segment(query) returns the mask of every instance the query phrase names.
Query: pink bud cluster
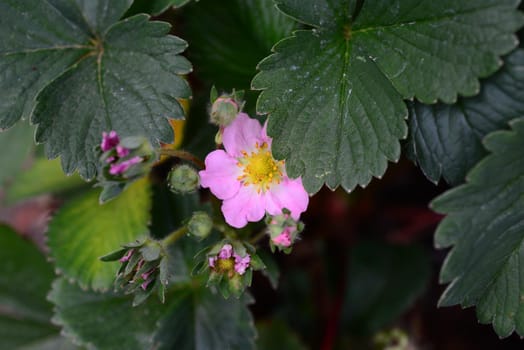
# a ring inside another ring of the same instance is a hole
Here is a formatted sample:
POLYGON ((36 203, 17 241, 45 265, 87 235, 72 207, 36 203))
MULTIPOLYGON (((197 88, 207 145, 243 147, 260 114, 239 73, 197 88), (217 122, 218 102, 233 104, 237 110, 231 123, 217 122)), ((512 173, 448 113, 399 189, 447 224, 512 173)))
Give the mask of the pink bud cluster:
MULTIPOLYGON (((140 286, 143 290, 146 290, 148 286, 155 278, 150 278, 158 269, 158 267, 154 267, 141 274, 140 277, 143 281, 140 286)), ((123 257, 119 259, 119 262, 124 263, 129 261, 135 252, 135 249, 129 249, 123 257)), ((140 258, 135 269, 133 270, 138 271, 139 271, 145 263, 145 260, 142 258, 140 258)), ((134 278, 131 282, 132 283, 134 282, 134 278)))
POLYGON ((139 156, 136 156, 126 160, 119 161, 130 154, 130 150, 127 148, 120 145, 120 140, 118 134, 114 130, 107 133, 103 131, 102 137, 102 141, 100 147, 103 152, 110 152, 114 150, 115 154, 107 158, 106 162, 110 164, 109 174, 114 175, 121 175, 125 173, 131 166, 142 162, 143 158, 139 156))
POLYGON ((234 271, 240 275, 243 275, 250 266, 251 259, 250 255, 246 253, 243 257, 236 253, 233 248, 231 244, 225 244, 221 249, 217 255, 213 257, 209 257, 209 268, 215 269, 220 264, 220 260, 234 260, 234 271))

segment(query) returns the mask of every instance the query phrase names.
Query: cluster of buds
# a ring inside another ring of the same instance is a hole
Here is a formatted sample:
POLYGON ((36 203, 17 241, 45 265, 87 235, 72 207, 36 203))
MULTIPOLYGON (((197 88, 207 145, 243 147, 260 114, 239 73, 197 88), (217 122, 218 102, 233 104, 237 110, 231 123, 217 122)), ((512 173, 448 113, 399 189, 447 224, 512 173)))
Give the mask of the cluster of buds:
POLYGON ((149 239, 145 239, 124 245, 122 249, 118 250, 100 258, 103 261, 119 261, 121 265, 115 281, 115 289, 119 290, 123 290, 125 294, 134 294, 133 306, 138 305, 144 301, 152 294, 153 290, 157 289, 160 300, 164 303, 165 297, 165 290, 168 283, 168 276, 169 276, 167 259, 168 259, 161 242, 149 239))
POLYGON ((232 242, 227 241, 223 241, 209 249, 206 258, 201 270, 209 272, 208 285, 216 286, 226 299, 231 295, 240 296, 247 286, 251 286, 252 274, 253 271, 265 268, 261 259, 256 255, 254 247, 236 241, 232 242))
POLYGON ((154 153, 150 144, 145 138, 139 137, 128 137, 121 139, 115 131, 111 131, 107 133, 103 131, 102 140, 99 148, 100 154, 99 185, 104 188, 100 199, 102 202, 112 198, 119 194, 130 181, 140 178, 148 172, 152 163, 155 159, 154 153))
POLYGON ((293 243, 297 240, 299 234, 304 228, 304 224, 300 221, 293 220, 288 210, 284 209, 283 213, 280 215, 266 217, 267 230, 270 237, 270 246, 272 253, 277 249, 287 254, 291 252, 293 243))

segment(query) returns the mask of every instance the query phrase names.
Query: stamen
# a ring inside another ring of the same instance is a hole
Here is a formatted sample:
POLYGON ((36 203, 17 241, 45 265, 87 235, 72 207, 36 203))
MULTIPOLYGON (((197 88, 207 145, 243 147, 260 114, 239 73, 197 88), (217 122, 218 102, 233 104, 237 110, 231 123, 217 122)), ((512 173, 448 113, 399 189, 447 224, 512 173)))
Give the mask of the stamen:
POLYGON ((241 151, 242 157, 238 160, 237 164, 239 167, 243 167, 243 174, 237 177, 237 180, 242 182, 243 186, 254 185, 257 187, 257 192, 269 190, 272 185, 280 183, 280 179, 283 175, 283 161, 278 161, 274 160, 269 150, 267 150, 268 145, 265 141, 261 144, 257 142, 255 145, 257 150, 249 152, 241 151))

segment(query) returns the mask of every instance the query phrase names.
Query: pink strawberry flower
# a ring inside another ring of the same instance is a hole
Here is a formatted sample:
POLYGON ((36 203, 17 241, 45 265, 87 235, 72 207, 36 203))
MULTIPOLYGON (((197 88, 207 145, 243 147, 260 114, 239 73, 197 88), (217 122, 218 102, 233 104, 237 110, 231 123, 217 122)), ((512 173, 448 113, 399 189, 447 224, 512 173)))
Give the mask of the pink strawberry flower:
POLYGON ((246 253, 245 256, 241 256, 235 252, 231 244, 224 244, 216 256, 208 257, 208 264, 211 269, 219 271, 223 273, 227 273, 232 276, 233 275, 233 271, 242 276, 250 266, 251 260, 251 256, 246 253))
POLYGON ((202 186, 210 189, 215 196, 223 201, 221 208, 227 223, 232 226, 238 228, 244 227, 249 222, 255 222, 261 220, 267 212, 270 216, 283 213, 283 209, 287 209, 296 221, 307 208, 309 197, 303 186, 301 179, 289 179, 286 173, 284 161, 276 161, 271 154, 271 139, 266 132, 266 126, 262 127, 258 121, 251 118, 245 113, 239 113, 236 119, 228 126, 224 128, 223 137, 224 150, 217 150, 210 153, 205 160, 206 169, 199 172, 202 186))

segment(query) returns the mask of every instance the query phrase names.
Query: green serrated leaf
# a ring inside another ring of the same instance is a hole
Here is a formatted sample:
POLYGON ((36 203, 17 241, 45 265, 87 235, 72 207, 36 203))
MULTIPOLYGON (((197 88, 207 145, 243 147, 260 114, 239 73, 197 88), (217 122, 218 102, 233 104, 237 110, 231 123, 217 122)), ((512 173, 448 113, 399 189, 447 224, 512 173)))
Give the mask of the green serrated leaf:
POLYGON ((78 175, 65 176, 61 169, 59 160, 48 160, 37 157, 28 169, 20 173, 6 189, 6 200, 10 203, 22 200, 31 197, 43 194, 51 193, 56 194, 62 194, 84 187, 88 186, 78 175))
POLYGON ((264 57, 269 54, 274 43, 291 33, 295 26, 294 22, 279 12, 275 7, 272 0, 228 0, 224 1, 208 0, 202 0, 184 8, 182 12, 183 18, 199 18, 198 21, 188 20, 184 29, 184 35, 191 44, 188 54, 196 69, 195 73, 200 77, 215 85, 220 89, 247 88, 256 71, 256 65, 264 57))
POLYGON ((430 276, 430 268, 429 261, 422 250, 418 247, 393 246, 380 243, 367 242, 359 245, 353 249, 349 263, 346 293, 342 310, 342 317, 344 328, 361 335, 370 335, 392 322, 410 307, 413 303, 424 291, 430 276))
POLYGON ((91 179, 96 175, 97 154, 94 147, 99 144, 102 131, 115 130, 122 136, 144 135, 156 145, 159 141, 172 142, 173 135, 166 118, 182 118, 184 113, 175 98, 190 96, 188 85, 179 75, 189 72, 191 67, 186 59, 178 55, 187 46, 184 41, 168 34, 170 27, 167 23, 148 21, 148 15, 139 15, 117 22, 131 4, 130 0, 67 1, 63 0, 30 0, 26 1, 2 0, 0 6, 0 70, 4 72, 0 80, 0 129, 9 127, 22 117, 31 117, 32 122, 37 124, 36 141, 46 143, 46 153, 51 159, 61 155, 63 170, 69 174, 77 169, 84 178, 91 179))
POLYGON ((491 154, 482 160, 467 176, 467 183, 449 191, 432 202, 432 207, 439 212, 447 214, 446 218, 441 222, 436 232, 435 245, 440 248, 453 246, 441 270, 440 279, 442 283, 451 283, 441 297, 438 305, 445 306, 460 304, 464 307, 477 306, 477 315, 481 323, 492 323, 495 330, 500 337, 509 336, 514 330, 523 337, 524 333, 524 284, 524 270, 522 266, 524 254, 524 117, 510 123, 512 131, 499 131, 489 134, 484 140, 484 144, 491 154))
POLYGON ((60 277, 54 283, 49 298, 55 305, 55 315, 52 321, 63 327, 63 332, 66 336, 90 349, 107 350, 121 349, 136 350, 150 349, 156 321, 160 316, 165 307, 154 298, 150 298, 147 302, 139 307, 133 308, 129 297, 111 293, 101 293, 86 291, 60 277))
POLYGON ((249 350, 254 348, 254 338, 256 333, 252 317, 246 305, 252 300, 246 295, 239 299, 233 298, 226 300, 220 295, 212 293, 209 289, 186 289, 178 290, 167 296, 169 304, 166 316, 159 323, 159 329, 155 338, 155 344, 159 350, 175 349, 188 350, 227 349, 249 350))
POLYGON ((148 13, 154 15, 158 15, 164 12, 171 7, 179 8, 190 2, 192 0, 134 0, 133 4, 129 10, 128 9, 127 15, 131 14, 144 13, 148 13))
POLYGON ((32 244, 7 227, 1 224, 0 229, 0 280, 0 349, 52 349, 48 345, 52 343, 58 345, 53 349, 72 349, 69 343, 59 336, 59 329, 51 324, 52 306, 46 300, 46 295, 54 275, 52 267, 46 260, 42 253, 32 244))
POLYGON ((196 285, 181 285, 165 297, 168 304, 164 305, 154 298, 150 298, 138 307, 131 308, 131 298, 111 293, 98 293, 84 290, 59 278, 54 284, 49 298, 55 305, 55 322, 63 327, 65 335, 90 348, 102 350, 127 349, 131 350, 156 349, 192 349, 252 349, 255 332, 252 319, 246 304, 250 300, 247 296, 240 300, 226 300, 207 289, 196 285))
POLYGON ((24 345, 23 347, 17 348, 17 350, 77 350, 82 349, 77 346, 73 344, 70 340, 58 334, 44 339, 42 339, 37 341, 29 344, 24 345))
POLYGON ((151 196, 149 184, 145 178, 134 183, 116 199, 103 205, 98 204, 99 191, 92 191, 70 202, 60 209, 50 224, 48 234, 48 244, 51 250, 51 255, 55 262, 56 266, 67 278, 76 280, 81 286, 87 286, 97 290, 110 288, 113 282, 119 266, 118 262, 111 263, 99 261, 99 258, 123 245, 146 235, 148 231, 147 226, 150 220, 151 196))
POLYGON ((2 309, 7 311, 12 310, 13 315, 23 318, 39 321, 47 321, 51 312, 51 305, 44 299, 49 288, 54 275, 51 265, 47 263, 45 258, 41 252, 30 242, 23 239, 8 227, 0 224, 0 259, 3 263, 0 266, 0 302, 2 305, 2 309))
POLYGON ((486 153, 481 141, 484 136, 493 131, 504 128, 510 120, 524 115, 524 50, 519 49, 506 57, 504 66, 497 74, 483 82, 480 94, 472 98, 460 98, 455 105, 438 104, 430 106, 418 103, 410 104, 410 116, 409 123, 410 135, 408 139, 408 153, 411 159, 416 160, 424 173, 431 181, 437 183, 441 176, 450 184, 458 184, 463 182, 467 173, 486 153))
POLYGON ((407 116, 407 109, 402 100, 415 97, 428 104, 440 99, 445 102, 455 102, 457 94, 474 95, 479 91, 478 77, 487 77, 499 67, 499 55, 507 53, 516 46, 515 31, 524 23, 515 0, 482 0, 469 2, 420 0, 364 1, 360 9, 353 0, 334 2, 323 0, 277 0, 277 4, 282 11, 302 22, 315 26, 312 30, 294 32, 294 36, 283 40, 274 47, 275 53, 259 63, 260 72, 252 81, 253 88, 263 90, 258 100, 257 112, 269 115, 268 134, 273 137, 273 154, 279 159, 286 159, 286 170, 291 177, 302 176, 307 191, 314 194, 325 182, 331 189, 341 185, 348 191, 359 185, 366 186, 373 176, 382 177, 387 167, 387 161, 397 161, 400 154, 399 139, 406 137, 407 129, 404 120, 407 116))

